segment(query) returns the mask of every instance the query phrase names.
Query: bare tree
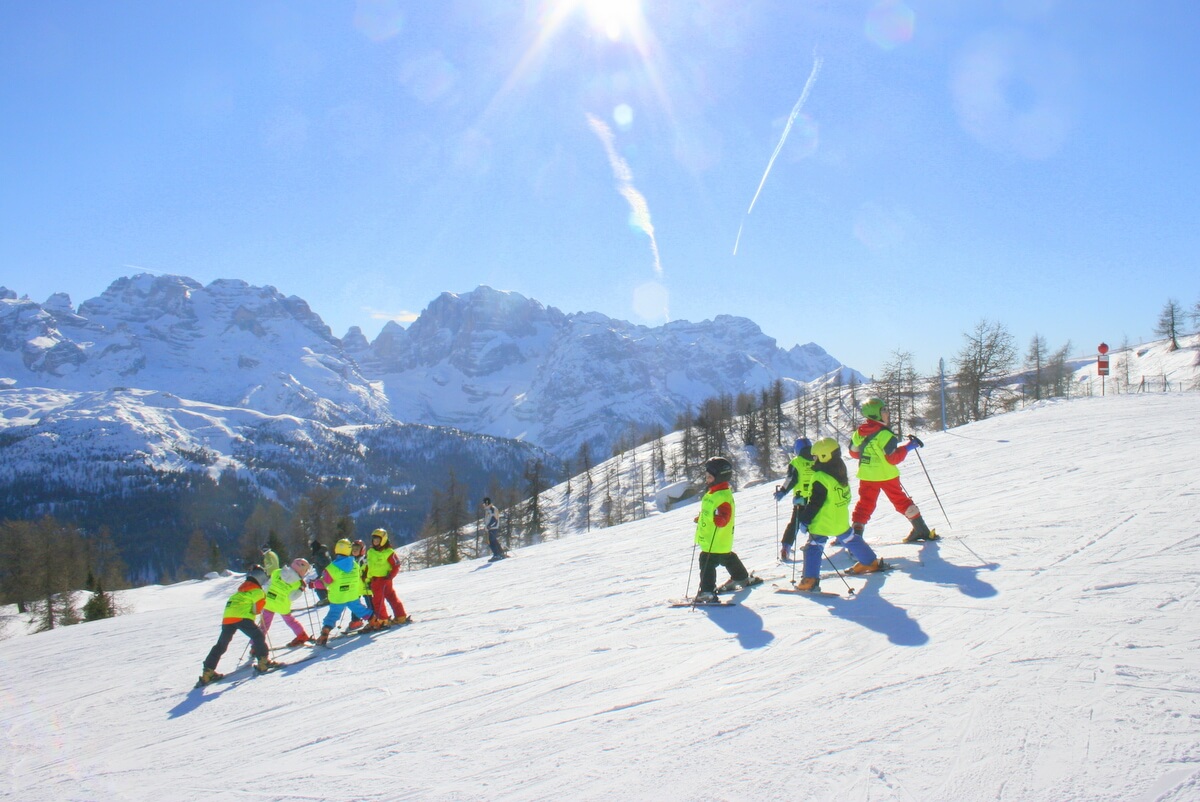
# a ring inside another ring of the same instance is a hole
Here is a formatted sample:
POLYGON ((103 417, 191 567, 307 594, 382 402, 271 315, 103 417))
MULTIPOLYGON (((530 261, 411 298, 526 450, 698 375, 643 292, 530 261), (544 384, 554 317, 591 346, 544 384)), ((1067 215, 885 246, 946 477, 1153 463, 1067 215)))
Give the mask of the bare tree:
POLYGON ((1169 299, 1162 309, 1154 332, 1170 340, 1171 344, 1169 350, 1173 351, 1179 348, 1178 338, 1183 324, 1184 312, 1180 303, 1174 299, 1169 299))
POLYGON ((1032 396, 1033 400, 1042 400, 1045 386, 1044 371, 1046 364, 1048 347, 1045 339, 1042 335, 1035 333, 1031 341, 1025 359, 1025 367, 1030 373, 1025 382, 1026 392, 1027 397, 1032 396))
POLYGON ((958 393, 970 420, 981 420, 989 417, 1003 400, 1003 384, 1009 377, 1016 360, 1016 350, 1014 338, 1001 323, 981 320, 972 331, 964 334, 964 345, 956 357, 958 393))

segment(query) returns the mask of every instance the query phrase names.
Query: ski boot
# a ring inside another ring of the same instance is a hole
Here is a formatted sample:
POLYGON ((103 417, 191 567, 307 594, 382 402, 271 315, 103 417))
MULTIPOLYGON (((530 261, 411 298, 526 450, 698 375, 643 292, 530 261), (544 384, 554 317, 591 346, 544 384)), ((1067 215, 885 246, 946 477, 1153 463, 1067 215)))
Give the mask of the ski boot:
POLYGON ((922 516, 919 515, 911 520, 912 525, 912 529, 904 541, 906 543, 914 543, 924 541, 930 541, 940 539, 935 531, 930 529, 924 520, 922 516))
POLYGON ((353 632, 358 630, 365 626, 365 621, 361 618, 356 618, 351 621, 346 630, 348 632, 353 632))
POLYGON ((202 687, 224 678, 224 675, 216 672, 214 669, 208 668, 204 668, 198 680, 196 687, 202 687))
POLYGON ((311 639, 305 632, 296 637, 286 645, 289 648, 293 648, 298 647, 310 641, 311 639))
POLYGON ((844 573, 851 575, 863 575, 878 572, 883 570, 883 561, 878 558, 869 564, 856 563, 844 573))
POLYGON ((257 674, 264 674, 275 668, 279 668, 282 664, 278 662, 270 660, 267 656, 258 658, 254 666, 254 669, 257 674))
POLYGON ((717 595, 715 592, 707 591, 698 592, 694 599, 695 603, 714 603, 719 600, 717 595))
POLYGON ((316 641, 317 645, 323 646, 327 646, 330 634, 332 630, 331 627, 325 626, 322 630, 316 641))
POLYGON ((401 616, 396 616, 391 619, 391 623, 398 626, 407 624, 410 620, 407 615, 399 615, 401 616))
POLYGON ((795 585, 796 591, 807 592, 818 592, 820 589, 820 585, 819 578, 815 577, 804 577, 795 585))

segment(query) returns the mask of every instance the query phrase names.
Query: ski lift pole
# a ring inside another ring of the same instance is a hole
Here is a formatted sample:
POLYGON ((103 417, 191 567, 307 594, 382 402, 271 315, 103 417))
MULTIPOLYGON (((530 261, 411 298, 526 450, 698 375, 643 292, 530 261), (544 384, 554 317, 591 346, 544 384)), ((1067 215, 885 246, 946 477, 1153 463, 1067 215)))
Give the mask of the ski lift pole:
POLYGON ((953 527, 938 494, 927 469, 920 454, 919 448, 914 450, 917 456, 927 480, 943 514, 949 526, 953 527))

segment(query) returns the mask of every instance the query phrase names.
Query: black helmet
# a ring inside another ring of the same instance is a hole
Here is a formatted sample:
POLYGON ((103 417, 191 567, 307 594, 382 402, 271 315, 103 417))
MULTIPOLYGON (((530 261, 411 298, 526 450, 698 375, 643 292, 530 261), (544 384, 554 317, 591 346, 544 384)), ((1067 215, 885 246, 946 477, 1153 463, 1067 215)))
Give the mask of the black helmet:
POLYGON ((488 505, 492 503, 490 497, 485 497, 481 500, 484 505, 488 505))
POLYGON ((705 471, 712 476, 719 482, 727 482, 731 480, 733 473, 733 468, 730 462, 726 458, 718 456, 709 459, 705 464, 705 471))

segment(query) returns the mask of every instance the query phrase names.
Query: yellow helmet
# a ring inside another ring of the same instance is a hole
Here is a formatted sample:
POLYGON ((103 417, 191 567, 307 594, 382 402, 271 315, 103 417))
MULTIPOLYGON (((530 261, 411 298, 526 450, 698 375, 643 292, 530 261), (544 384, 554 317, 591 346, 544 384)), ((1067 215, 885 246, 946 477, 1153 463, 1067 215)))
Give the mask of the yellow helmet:
POLYGON ((334 550, 334 554, 340 556, 347 556, 352 554, 352 544, 350 540, 345 538, 341 538, 335 543, 334 550))
POLYGON ((386 547, 389 542, 389 537, 387 531, 384 529, 380 528, 373 531, 371 535, 372 540, 377 537, 381 539, 380 545, 386 547))
POLYGON ((830 437, 826 437, 814 442, 811 448, 812 455, 815 461, 822 463, 828 463, 839 450, 839 446, 836 440, 830 437))

